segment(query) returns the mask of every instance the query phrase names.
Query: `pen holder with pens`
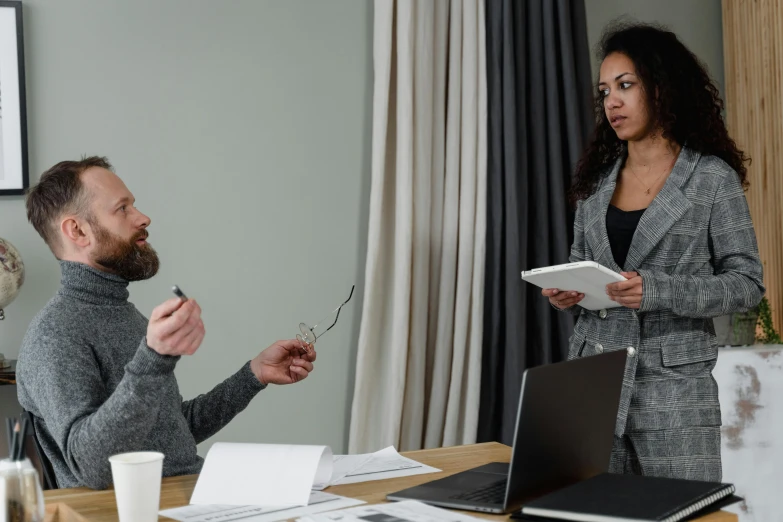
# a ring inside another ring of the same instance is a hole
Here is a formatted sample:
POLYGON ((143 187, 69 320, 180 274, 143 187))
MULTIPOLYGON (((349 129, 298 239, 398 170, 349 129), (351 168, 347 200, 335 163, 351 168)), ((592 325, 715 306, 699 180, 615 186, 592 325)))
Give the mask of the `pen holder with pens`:
POLYGON ((29 459, 19 460, 4 459, 0 461, 0 511, 0 521, 7 522, 43 522, 45 514, 45 507, 42 489, 37 472, 32 465, 29 459))
POLYGON ((30 419, 24 414, 20 420, 12 419, 6 419, 9 458, 0 460, 0 522, 43 522, 45 514, 45 507, 42 489, 38 474, 31 462, 26 456, 25 448, 28 429, 31 425, 30 419))

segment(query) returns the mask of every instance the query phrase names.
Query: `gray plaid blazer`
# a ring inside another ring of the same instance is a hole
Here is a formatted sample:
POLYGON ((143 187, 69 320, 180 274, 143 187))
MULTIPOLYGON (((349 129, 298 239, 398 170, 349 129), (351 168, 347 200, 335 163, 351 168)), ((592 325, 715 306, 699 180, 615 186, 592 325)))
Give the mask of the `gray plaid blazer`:
POLYGON ((643 280, 643 296, 639 311, 623 307, 590 312, 576 305, 567 310, 579 316, 569 343, 569 359, 615 350, 629 350, 616 430, 618 436, 628 432, 658 430, 696 426, 721 426, 717 384, 712 376, 718 353, 712 318, 749 309, 759 303, 764 294, 763 277, 752 221, 738 174, 722 160, 683 147, 665 185, 644 213, 635 232, 624 268, 618 266, 613 258, 606 229, 606 215, 622 162, 618 160, 589 198, 578 202, 575 219, 575 234, 569 261, 593 260, 615 271, 637 271, 643 280))

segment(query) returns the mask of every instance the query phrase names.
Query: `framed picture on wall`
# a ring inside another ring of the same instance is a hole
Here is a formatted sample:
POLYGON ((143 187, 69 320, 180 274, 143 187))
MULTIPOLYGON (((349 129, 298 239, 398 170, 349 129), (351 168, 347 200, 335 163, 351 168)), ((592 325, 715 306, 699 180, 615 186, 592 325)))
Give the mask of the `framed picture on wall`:
POLYGON ((24 64, 22 18, 22 1, 0 0, 0 195, 22 195, 29 186, 27 147, 27 132, 24 64))

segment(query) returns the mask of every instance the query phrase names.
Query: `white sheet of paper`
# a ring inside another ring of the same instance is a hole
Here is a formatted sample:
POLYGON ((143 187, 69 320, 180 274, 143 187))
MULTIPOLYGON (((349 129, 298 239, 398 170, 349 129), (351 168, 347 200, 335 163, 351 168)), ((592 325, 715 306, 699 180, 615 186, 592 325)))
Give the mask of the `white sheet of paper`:
POLYGON ((288 445, 237 443, 215 443, 209 451, 191 498, 191 504, 248 506, 307 506, 313 484, 327 483, 332 474, 332 450, 326 446, 288 445))
POLYGON ((400 455, 392 445, 382 450, 371 454, 358 455, 350 457, 362 457, 371 456, 363 464, 348 473, 342 478, 332 480, 331 485, 348 484, 414 475, 440 472, 440 470, 400 455))
POLYGON ((274 522, 336 509, 341 509, 362 504, 363 501, 321 492, 311 492, 308 505, 290 508, 250 506, 200 505, 190 505, 178 508, 163 510, 158 513, 163 516, 183 522, 228 522, 232 521, 253 522, 274 522))
POLYGON ((453 511, 430 506, 417 501, 403 501, 391 503, 369 505, 309 515, 298 518, 298 522, 364 522, 382 519, 391 520, 398 522, 477 522, 481 519, 453 511))
POLYGON ((361 454, 359 455, 335 455, 333 458, 333 468, 332 475, 329 482, 329 485, 335 485, 346 476, 356 471, 369 462, 372 458, 374 454, 361 454))

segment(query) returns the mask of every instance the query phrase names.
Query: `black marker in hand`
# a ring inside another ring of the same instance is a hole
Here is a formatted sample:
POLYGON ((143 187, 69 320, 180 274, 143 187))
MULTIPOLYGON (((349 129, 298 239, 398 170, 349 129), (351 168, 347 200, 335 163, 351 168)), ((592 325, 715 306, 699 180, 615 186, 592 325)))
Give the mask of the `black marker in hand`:
POLYGON ((188 300, 187 296, 181 290, 176 284, 172 288, 173 293, 178 296, 178 297, 184 301, 188 300))

